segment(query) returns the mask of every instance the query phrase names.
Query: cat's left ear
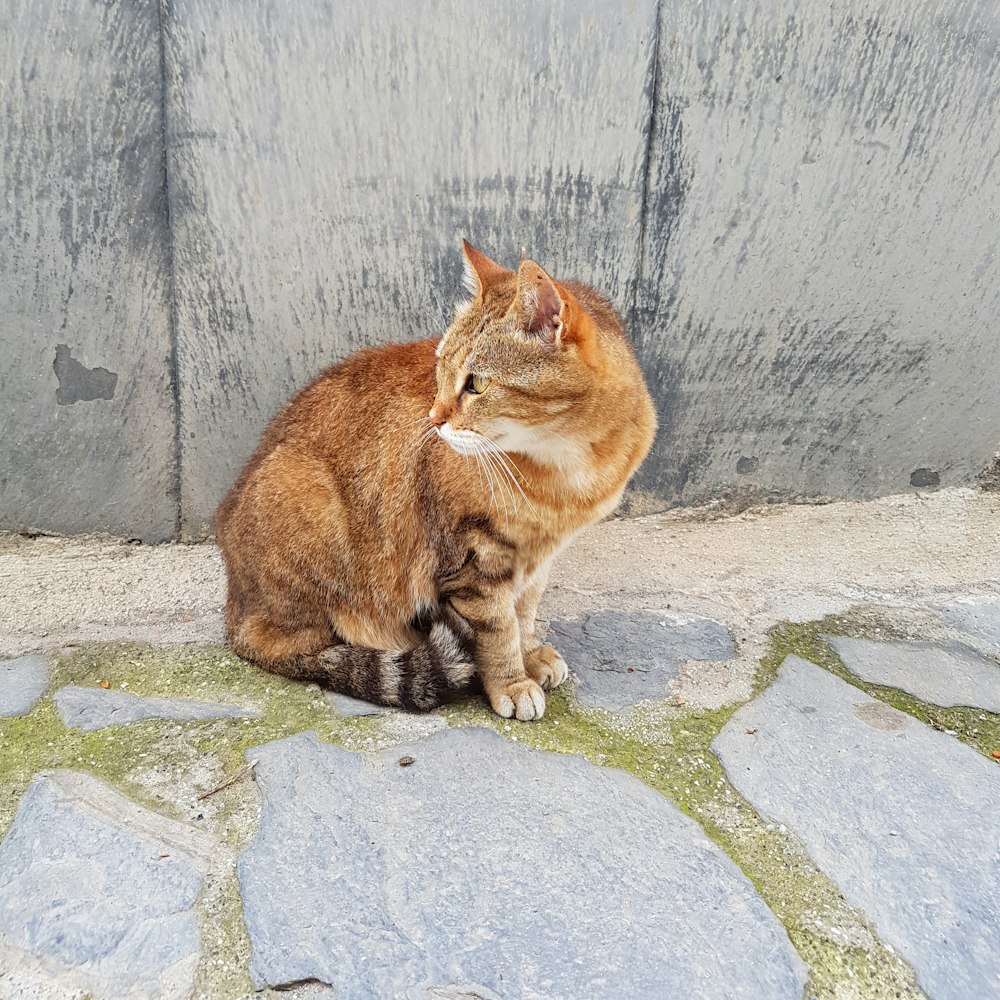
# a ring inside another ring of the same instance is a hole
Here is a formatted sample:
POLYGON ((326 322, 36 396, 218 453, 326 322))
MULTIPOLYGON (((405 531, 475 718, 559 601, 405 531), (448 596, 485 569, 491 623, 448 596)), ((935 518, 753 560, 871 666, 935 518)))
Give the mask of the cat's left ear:
POLYGON ((462 244, 465 261, 464 278, 464 284, 471 295, 482 298, 489 287, 502 278, 511 274, 509 270, 503 267, 463 239, 462 244))
POLYGON ((567 317, 567 305, 556 284, 539 264, 531 260, 524 260, 518 268, 517 277, 517 294, 513 305, 525 330, 537 337, 545 344, 555 346, 561 342, 567 317))

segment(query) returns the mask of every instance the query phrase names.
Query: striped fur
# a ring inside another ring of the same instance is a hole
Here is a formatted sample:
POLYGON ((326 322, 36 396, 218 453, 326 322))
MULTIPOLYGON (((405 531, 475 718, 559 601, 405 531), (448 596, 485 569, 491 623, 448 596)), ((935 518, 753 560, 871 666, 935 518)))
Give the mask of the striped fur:
POLYGON ((372 703, 414 711, 429 711, 468 687, 475 670, 467 629, 465 637, 443 620, 432 625, 428 635, 415 648, 399 651, 385 651, 345 644, 333 645, 319 652, 281 660, 259 659, 252 654, 248 657, 267 670, 296 680, 314 682, 340 693, 372 703))
POLYGON ((521 720, 540 719, 545 712, 545 692, 565 680, 568 668, 559 653, 535 636, 536 615, 554 557, 582 528, 611 513, 654 439, 656 414, 620 320, 608 301, 588 286, 553 280, 535 261, 525 260, 512 272, 465 244, 467 290, 472 296, 440 339, 360 351, 328 369, 295 396, 275 418, 217 513, 216 532, 227 570, 226 634, 235 652, 274 673, 314 682, 372 702, 425 711, 465 686, 475 671, 494 712, 521 720))

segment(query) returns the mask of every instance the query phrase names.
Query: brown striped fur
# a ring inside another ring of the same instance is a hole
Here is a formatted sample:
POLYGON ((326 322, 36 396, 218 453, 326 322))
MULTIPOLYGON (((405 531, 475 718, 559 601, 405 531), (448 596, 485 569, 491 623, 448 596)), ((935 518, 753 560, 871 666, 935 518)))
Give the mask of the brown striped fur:
POLYGON ((466 685, 476 670, 493 709, 505 717, 540 718, 546 705, 543 691, 566 678, 566 664, 554 649, 535 638, 535 616, 553 557, 581 528, 609 514, 650 447, 655 430, 654 409, 616 312, 598 292, 578 283, 553 281, 533 260, 510 272, 465 243, 470 301, 459 308, 444 338, 361 351, 325 371, 281 410, 216 514, 216 530, 228 572, 227 635, 235 652, 274 672, 322 684, 374 702, 426 710, 466 685))

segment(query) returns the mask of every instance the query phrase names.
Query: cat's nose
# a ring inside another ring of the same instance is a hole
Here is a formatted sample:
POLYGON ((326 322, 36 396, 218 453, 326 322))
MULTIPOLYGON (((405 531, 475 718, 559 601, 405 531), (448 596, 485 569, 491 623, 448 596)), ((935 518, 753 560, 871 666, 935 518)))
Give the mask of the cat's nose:
POLYGON ((448 422, 448 419, 451 415, 451 408, 447 403, 443 403, 439 400, 435 400, 430 412, 427 415, 427 419, 436 427, 440 427, 448 422))

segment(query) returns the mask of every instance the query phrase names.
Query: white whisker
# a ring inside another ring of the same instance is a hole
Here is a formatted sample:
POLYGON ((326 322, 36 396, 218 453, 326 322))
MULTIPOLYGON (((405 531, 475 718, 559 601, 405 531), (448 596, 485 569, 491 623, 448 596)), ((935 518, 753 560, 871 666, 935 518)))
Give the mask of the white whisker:
POLYGON ((435 432, 435 427, 430 427, 416 442, 411 448, 410 454, 414 454, 420 450, 421 448, 435 432))
POLYGON ((501 488, 500 494, 506 508, 507 495, 516 514, 517 509, 516 498, 507 481, 505 473, 492 455, 489 450, 483 450, 481 453, 485 462, 496 471, 498 484, 501 488))
POLYGON ((471 454, 476 458, 478 475, 479 475, 480 486, 482 487, 484 482, 483 478, 482 465, 479 455, 475 451, 471 454))
POLYGON ((557 432, 547 425, 545 429, 545 433, 558 438, 572 447, 577 447, 577 442, 575 442, 563 435, 557 432))
MULTIPOLYGON (((510 516, 510 512, 508 508, 508 500, 509 488, 506 484, 503 476, 488 452, 483 452, 483 458, 496 472, 496 479, 499 497, 504 508, 505 522, 505 530, 509 530, 510 516)), ((514 513, 516 513, 516 507, 513 502, 512 494, 510 507, 514 507, 514 513)))
POLYGON ((482 486, 484 475, 486 484, 490 487, 492 497, 493 493, 492 483, 489 474, 489 470, 485 469, 479 453, 475 451, 471 452, 476 459, 480 475, 480 482, 482 486))
MULTIPOLYGON (((499 515, 499 506, 493 484, 493 480, 490 469, 484 462, 482 466, 490 489, 492 503, 499 515)), ((476 454, 477 460, 481 458, 482 454, 477 451, 476 454)))
POLYGON ((483 440, 486 444, 487 449, 494 455, 497 461, 501 464, 513 486, 519 491, 526 504, 533 513, 537 513, 531 502, 527 497, 525 491, 517 480, 511 468, 512 464, 519 476, 523 479, 523 475, 517 468, 512 458, 490 439, 483 435, 483 440))

